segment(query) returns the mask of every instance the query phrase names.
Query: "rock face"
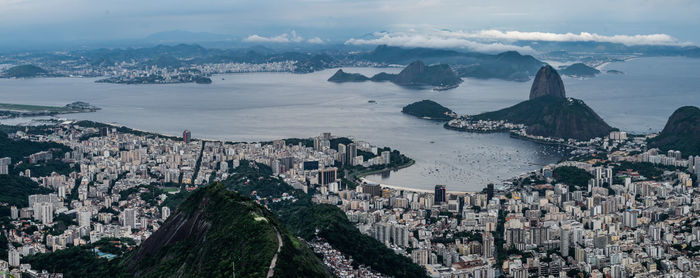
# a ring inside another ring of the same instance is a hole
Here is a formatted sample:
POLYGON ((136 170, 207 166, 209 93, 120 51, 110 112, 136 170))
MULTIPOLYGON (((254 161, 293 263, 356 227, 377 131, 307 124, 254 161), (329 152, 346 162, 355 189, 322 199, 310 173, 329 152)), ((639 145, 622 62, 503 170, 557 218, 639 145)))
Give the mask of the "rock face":
POLYGON ((558 98, 566 98, 565 90, 564 85, 562 81, 560 76, 555 69, 548 65, 545 65, 538 71, 534 81, 531 88, 530 93, 529 99, 532 100, 536 98, 546 96, 550 96, 558 98))
POLYGON ((700 155, 700 108, 693 106, 685 106, 677 109, 669 118, 662 132, 656 137, 650 140, 650 146, 659 148, 664 151, 673 150, 681 151, 683 155, 700 155))
POLYGON ((532 135, 569 139, 586 140, 607 135, 612 129, 606 122, 581 100, 565 97, 565 90, 560 76, 552 67, 547 65, 540 69, 533 83, 529 100, 501 110, 480 114, 472 117, 478 120, 502 120, 527 125, 527 134, 532 135))
POLYGON ((125 260, 124 264, 130 273, 137 277, 231 277, 234 263, 236 277, 266 277, 274 257, 278 258, 274 269, 275 277, 330 277, 323 267, 319 259, 312 254, 304 244, 295 246, 290 239, 294 238, 271 212, 253 201, 228 190, 222 184, 218 183, 197 190, 179 206, 175 213, 168 218, 162 226, 125 260))

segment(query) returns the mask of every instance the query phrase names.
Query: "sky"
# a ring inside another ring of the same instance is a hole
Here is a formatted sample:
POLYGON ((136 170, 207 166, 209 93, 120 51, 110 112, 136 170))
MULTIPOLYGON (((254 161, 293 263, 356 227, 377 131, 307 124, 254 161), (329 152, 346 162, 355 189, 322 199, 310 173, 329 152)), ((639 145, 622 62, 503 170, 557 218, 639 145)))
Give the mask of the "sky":
POLYGON ((700 45, 700 0, 569 0, 561 1, 491 0, 305 0, 265 1, 231 0, 221 1, 207 0, 191 1, 167 0, 0 0, 0 47, 6 44, 56 43, 102 41, 143 38, 153 33, 175 30, 220 34, 237 41, 286 44, 299 43, 321 44, 325 43, 419 45, 448 46, 458 44, 471 44, 470 48, 511 48, 512 41, 519 39, 570 40, 592 40, 618 42, 629 44, 657 44, 700 45))

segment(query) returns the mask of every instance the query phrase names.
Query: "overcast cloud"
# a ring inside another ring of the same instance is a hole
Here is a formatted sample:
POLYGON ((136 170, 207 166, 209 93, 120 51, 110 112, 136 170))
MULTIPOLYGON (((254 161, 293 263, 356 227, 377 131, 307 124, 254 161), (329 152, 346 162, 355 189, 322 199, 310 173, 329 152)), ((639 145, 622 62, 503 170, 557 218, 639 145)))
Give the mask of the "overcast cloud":
POLYGON ((379 39, 396 44, 417 44, 422 41, 436 45, 447 45, 467 42, 471 48, 505 49, 514 47, 507 42, 512 40, 535 39, 558 41, 578 41, 589 40, 638 44, 681 44, 689 42, 697 45, 700 40, 700 0, 588 0, 582 1, 470 0, 276 0, 262 1, 242 0, 230 1, 208 0, 191 1, 173 0, 120 0, 0 0, 0 45, 16 41, 85 41, 142 38, 154 33, 171 30, 181 30, 229 35, 241 41, 286 43, 307 42, 312 43, 345 42, 359 44, 376 43, 379 39), (414 30, 461 30, 443 33, 412 31, 414 30), (378 37, 367 38, 363 35, 387 31, 378 37))
POLYGON ((508 50, 514 50, 524 53, 534 53, 533 49, 507 43, 518 41, 542 41, 565 42, 587 41, 617 43, 628 45, 692 45, 688 42, 682 42, 675 38, 665 34, 633 35, 620 35, 608 36, 584 32, 578 34, 566 33, 525 32, 515 31, 485 30, 472 32, 441 30, 429 30, 419 31, 413 30, 409 32, 378 32, 364 38, 351 38, 344 43, 354 45, 384 45, 411 47, 458 48, 462 48, 482 52, 500 52, 508 50))

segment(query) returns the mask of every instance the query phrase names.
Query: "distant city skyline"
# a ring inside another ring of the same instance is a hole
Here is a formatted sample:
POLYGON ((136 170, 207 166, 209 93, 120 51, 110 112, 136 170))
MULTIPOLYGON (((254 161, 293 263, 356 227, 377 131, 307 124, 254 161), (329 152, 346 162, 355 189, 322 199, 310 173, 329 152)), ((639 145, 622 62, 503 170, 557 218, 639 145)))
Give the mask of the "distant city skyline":
POLYGON ((699 44, 700 2, 688 0, 662 1, 618 1, 611 3, 602 0, 544 3, 528 1, 441 1, 437 0, 405 1, 384 0, 372 1, 297 0, 293 1, 240 1, 222 3, 217 1, 161 1, 137 2, 131 0, 109 3, 80 0, 55 1, 41 0, 0 0, 0 36, 4 37, 1 47, 39 44, 76 45, 92 42, 146 38, 155 33, 177 30, 208 33, 196 35, 200 39, 214 40, 218 39, 244 43, 292 44, 297 43, 320 44, 326 43, 373 44, 383 43, 412 46, 421 45, 440 47, 449 47, 455 43, 471 45, 478 50, 484 40, 501 42, 506 45, 515 38, 534 38, 546 40, 587 40, 641 44, 699 44))

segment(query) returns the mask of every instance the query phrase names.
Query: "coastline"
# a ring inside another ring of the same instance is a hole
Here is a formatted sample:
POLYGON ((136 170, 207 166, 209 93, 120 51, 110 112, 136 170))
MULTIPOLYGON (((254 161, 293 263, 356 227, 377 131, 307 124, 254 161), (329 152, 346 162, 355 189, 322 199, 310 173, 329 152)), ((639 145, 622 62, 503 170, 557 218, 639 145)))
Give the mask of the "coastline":
MULTIPOLYGON (((372 181, 363 177, 358 179, 360 179, 360 181, 371 184, 376 184, 380 186, 382 188, 386 188, 396 190, 412 192, 419 193, 434 193, 434 191, 425 189, 418 189, 392 185, 384 184, 372 181)), ((461 195, 474 194, 478 192, 458 191, 447 191, 447 193, 455 195, 461 195)))

